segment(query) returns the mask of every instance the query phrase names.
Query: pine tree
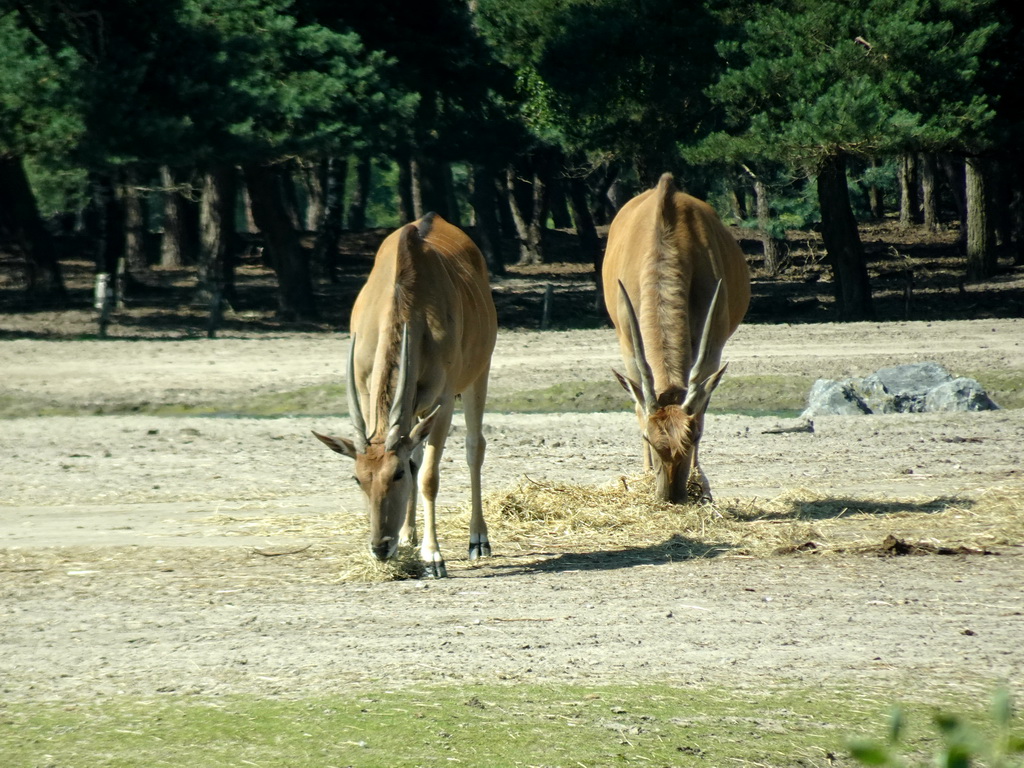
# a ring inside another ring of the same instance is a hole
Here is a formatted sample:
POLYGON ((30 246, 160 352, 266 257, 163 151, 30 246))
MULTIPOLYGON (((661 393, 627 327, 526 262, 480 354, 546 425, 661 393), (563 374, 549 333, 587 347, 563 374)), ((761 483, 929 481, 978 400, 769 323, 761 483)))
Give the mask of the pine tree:
POLYGON ((719 46, 728 68, 709 93, 722 110, 725 129, 706 140, 700 151, 706 155, 785 162, 817 177, 823 234, 834 271, 837 316, 844 320, 869 319, 873 312, 865 258, 846 190, 845 167, 849 155, 875 156, 964 146, 973 136, 981 135, 992 113, 977 80, 980 52, 996 27, 989 22, 991 0, 965 4, 944 0, 929 3, 900 0, 862 0, 844 1, 790 0, 768 4, 726 4, 723 18, 733 22, 733 34, 719 46))

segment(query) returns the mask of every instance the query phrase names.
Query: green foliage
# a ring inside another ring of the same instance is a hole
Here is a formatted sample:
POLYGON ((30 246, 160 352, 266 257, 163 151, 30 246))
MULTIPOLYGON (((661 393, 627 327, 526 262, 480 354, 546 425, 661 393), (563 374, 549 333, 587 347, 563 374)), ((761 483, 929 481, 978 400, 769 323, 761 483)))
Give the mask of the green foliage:
POLYGON ((51 54, 28 31, 18 26, 14 14, 0 14, 0 96, 0 153, 26 154, 39 153, 61 155, 74 146, 83 129, 75 95, 64 92, 61 85, 68 72, 78 64, 74 53, 66 49, 51 54))
MULTIPOLYGON (((78 134, 66 129, 61 134, 75 140, 78 156, 85 165, 147 162, 180 165, 206 162, 271 161, 295 155, 312 156, 358 151, 399 136, 414 111, 417 96, 394 86, 394 62, 381 52, 368 50, 352 30, 321 22, 315 16, 300 15, 293 0, 186 0, 153 6, 121 0, 110 3, 82 0, 70 16, 63 4, 40 3, 23 6, 19 16, 6 16, 0 35, 20 35, 21 48, 42 48, 19 29, 8 29, 16 18, 45 41, 50 55, 15 59, 28 66, 57 68, 51 83, 53 111, 80 121, 78 134)), ((0 68, 0 90, 18 81, 0 68)))
MULTIPOLYGON (((809 230, 820 224, 821 218, 815 183, 800 183, 774 189, 771 201, 772 214, 769 226, 769 235, 784 239, 786 232, 793 230, 809 230)), ((758 225, 756 218, 750 218, 744 225, 755 229, 758 225)))
POLYGON ((85 169, 70 162, 66 156, 43 154, 27 156, 25 165, 40 213, 44 219, 57 214, 81 209, 86 204, 87 176, 85 169))
POLYGON ((972 4, 899 2, 892 0, 858 0, 854 2, 791 2, 751 5, 745 10, 733 3, 734 34, 720 43, 719 50, 729 66, 708 93, 722 111, 723 129, 690 151, 694 157, 778 161, 814 167, 825 157, 836 154, 882 155, 910 148, 935 150, 968 145, 983 137, 994 113, 978 81, 980 55, 997 28, 991 21, 993 2, 982 0, 972 4))
POLYGON ((202 100, 204 105, 220 107, 215 111, 203 111, 204 124, 237 140, 233 148, 240 156, 281 157, 292 155, 313 156, 333 152, 358 150, 379 138, 367 134, 398 125, 411 116, 416 97, 395 90, 387 79, 392 62, 383 54, 366 50, 357 34, 316 23, 301 23, 293 13, 291 0, 193 0, 186 9, 185 23, 193 31, 205 33, 217 41, 220 82, 206 83, 211 98, 202 100), (213 98, 215 89, 223 89, 230 99, 213 98))
POLYGON ((370 196, 367 202, 366 217, 366 226, 370 228, 383 228, 394 229, 401 225, 398 214, 399 208, 397 197, 398 181, 398 166, 393 162, 384 161, 372 164, 371 171, 370 196))
POLYGON ((586 151, 663 170, 675 155, 675 141, 698 132, 708 109, 702 91, 711 80, 719 61, 712 46, 718 34, 717 24, 700 3, 663 0, 479 0, 480 26, 502 61, 516 71, 523 120, 539 139, 559 144, 566 152, 586 151))
POLYGON ((857 738, 849 743, 849 752, 861 765, 900 768, 917 765, 931 765, 940 768, 967 768, 979 761, 990 768, 1010 768, 1024 766, 1024 738, 1012 734, 1013 710, 1009 692, 1001 688, 993 697, 989 728, 985 732, 973 726, 962 716, 940 712, 933 714, 932 723, 943 741, 929 760, 909 759, 900 754, 907 751, 904 742, 906 727, 906 718, 902 709, 895 707, 890 716, 886 743, 857 738))

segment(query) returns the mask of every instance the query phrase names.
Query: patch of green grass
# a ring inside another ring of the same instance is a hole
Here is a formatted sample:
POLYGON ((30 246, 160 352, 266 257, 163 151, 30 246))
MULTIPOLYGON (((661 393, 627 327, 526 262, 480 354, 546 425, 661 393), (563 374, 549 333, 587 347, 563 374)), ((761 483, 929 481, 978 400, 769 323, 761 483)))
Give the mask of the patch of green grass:
MULTIPOLYGON (((252 418, 290 416, 347 416, 347 396, 344 384, 310 386, 294 390, 187 403, 162 403, 143 401, 116 401, 108 403, 57 402, 0 394, 0 419, 42 416, 140 414, 174 417, 203 415, 252 418)), ((492 390, 488 400, 488 411, 496 413, 619 412, 632 410, 632 401, 610 375, 599 381, 562 382, 546 388, 517 391, 492 390)), ((768 375, 760 376, 727 376, 712 396, 711 412, 783 417, 797 416, 805 407, 814 378, 803 376, 768 375)), ((1024 408, 1024 374, 1012 372, 965 374, 979 381, 999 405, 1005 408, 1024 408)))
MULTIPOLYGON (((607 380, 564 382, 542 389, 493 393, 488 398, 488 411, 495 412, 547 413, 556 412, 619 412, 632 410, 632 400, 610 375, 607 380)), ((730 377, 726 376, 712 397, 711 411, 717 413, 732 413, 759 416, 765 415, 786 416, 796 415, 804 409, 813 379, 799 376, 764 376, 730 377)))
POLYGON ((977 380, 996 404, 1003 408, 1010 409, 1024 408, 1024 371, 978 371, 967 373, 961 375, 977 380))
POLYGON ((562 382, 546 388, 507 392, 491 392, 488 397, 487 410, 491 412, 508 413, 540 413, 585 412, 596 413, 625 411, 632 409, 632 400, 610 375, 607 381, 586 381, 562 382))
POLYGON ((814 377, 774 375, 746 376, 731 376, 727 373, 712 396, 710 410, 715 413, 734 413, 757 416, 765 415, 794 416, 806 409, 808 395, 814 382, 814 377))
MULTIPOLYGON (((831 764, 833 755, 843 764, 849 737, 883 730, 888 707, 865 689, 793 689, 777 684, 759 691, 736 688, 687 688, 661 684, 632 686, 488 685, 476 684, 374 692, 365 689, 336 696, 293 700, 236 696, 205 698, 194 696, 114 697, 82 703, 36 702, 0 705, 0 754, 9 768, 48 765, 77 765, 116 768, 168 766, 209 767, 251 765, 320 768, 327 766, 404 767, 459 764, 498 768, 503 766, 722 765, 799 766, 831 764)), ((932 708, 918 703, 902 707, 907 723, 927 722, 932 708)), ((903 744, 909 749, 921 748, 927 729, 907 727, 903 744)))
POLYGON ((164 403, 145 401, 121 401, 90 403, 55 402, 38 399, 0 395, 0 418, 17 418, 43 416, 105 415, 136 414, 172 417, 181 416, 235 416, 252 418, 290 416, 326 416, 347 415, 347 396, 344 384, 321 386, 311 386, 284 392, 274 392, 205 401, 164 403))

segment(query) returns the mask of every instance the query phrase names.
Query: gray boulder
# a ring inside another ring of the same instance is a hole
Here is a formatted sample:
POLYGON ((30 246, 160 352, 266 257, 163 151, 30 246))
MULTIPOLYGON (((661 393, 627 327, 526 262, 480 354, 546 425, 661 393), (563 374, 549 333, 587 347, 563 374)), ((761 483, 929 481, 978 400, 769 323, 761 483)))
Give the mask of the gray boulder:
POLYGON ((873 412, 889 413, 902 412, 921 412, 925 410, 925 402, 928 392, 940 385, 952 381, 953 377, 941 366, 933 362, 922 362, 883 368, 862 380, 862 395, 873 412))
POLYGON ((998 405, 993 402, 979 382, 971 378, 961 377, 941 384, 931 390, 927 394, 925 402, 925 410, 942 412, 957 411, 981 411, 999 409, 998 405))
POLYGON ((935 362, 923 362, 883 368, 862 379, 819 380, 814 383, 808 398, 808 405, 801 418, 809 419, 819 415, 854 415, 868 413, 886 413, 940 411, 979 411, 999 408, 975 379, 955 378, 935 362))
POLYGON ((842 381, 819 379, 812 386, 808 399, 808 405, 800 417, 804 419, 812 419, 820 414, 833 415, 860 415, 872 412, 856 391, 849 380, 842 381))

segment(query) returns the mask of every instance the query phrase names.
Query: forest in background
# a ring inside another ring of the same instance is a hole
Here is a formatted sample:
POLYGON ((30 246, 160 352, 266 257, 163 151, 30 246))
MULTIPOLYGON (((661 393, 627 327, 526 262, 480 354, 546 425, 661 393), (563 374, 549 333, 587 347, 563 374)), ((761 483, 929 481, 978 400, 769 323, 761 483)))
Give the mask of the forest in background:
POLYGON ((188 304, 203 308, 212 334, 224 315, 250 303, 242 273, 256 262, 271 270, 276 316, 289 321, 321 321, 323 295, 354 295, 362 264, 345 263, 359 232, 397 226, 432 210, 471 230, 495 277, 558 260, 587 265, 599 277, 603 229, 621 204, 671 170, 682 188, 713 203, 725 220, 748 234, 747 251, 765 281, 828 283, 828 319, 862 320, 894 315, 877 298, 910 289, 909 269, 877 264, 898 248, 864 242, 862 231, 874 221, 947 244, 954 232, 954 286, 989 280, 1024 264, 1021 74, 1022 13, 1004 3, 897 0, 742 2, 735 0, 428 0, 411 13, 398 0, 177 0, 157 6, 120 0, 0 2, 0 299, 8 306, 60 307, 70 301, 65 271, 89 265, 101 328, 124 302, 141 301, 152 284, 172 272, 188 304), (820 270, 795 255, 810 236, 821 250, 820 270))

